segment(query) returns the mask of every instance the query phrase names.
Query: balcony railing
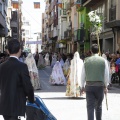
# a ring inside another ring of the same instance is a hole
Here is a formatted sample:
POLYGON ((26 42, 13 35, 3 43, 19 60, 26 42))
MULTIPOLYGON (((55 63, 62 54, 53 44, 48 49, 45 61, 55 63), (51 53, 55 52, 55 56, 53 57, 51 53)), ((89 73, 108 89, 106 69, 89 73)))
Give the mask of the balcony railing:
POLYGON ((72 38, 72 31, 70 30, 66 30, 64 33, 64 38, 67 39, 72 38))
POLYGON ((85 34, 85 30, 83 29, 78 29, 74 31, 74 40, 76 41, 83 42, 84 40, 85 34))
POLYGON ((63 9, 63 15, 66 15, 66 9, 63 9))
POLYGON ((116 6, 115 6, 109 9, 109 21, 110 21, 116 20, 116 6))
POLYGON ((66 11, 71 10, 71 8, 70 3, 67 3, 66 6, 66 11))
POLYGON ((54 37, 53 36, 53 30, 51 31, 49 31, 48 36, 50 38, 54 37))

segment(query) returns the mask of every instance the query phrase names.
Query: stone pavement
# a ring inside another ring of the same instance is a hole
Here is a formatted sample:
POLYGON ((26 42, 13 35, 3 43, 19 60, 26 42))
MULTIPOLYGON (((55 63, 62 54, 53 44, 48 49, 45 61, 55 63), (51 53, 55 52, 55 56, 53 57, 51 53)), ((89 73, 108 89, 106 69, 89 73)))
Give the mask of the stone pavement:
MULTIPOLYGON (((40 78, 42 85, 42 90, 38 91, 35 92, 35 94, 40 96, 43 100, 46 105, 51 112, 57 119, 58 120, 87 120, 86 102, 85 95, 83 97, 79 98, 73 98, 67 97, 65 96, 65 92, 66 86, 53 86, 49 84, 49 77, 51 72, 51 68, 47 67, 46 69, 42 70, 40 70, 40 78)), ((106 109, 106 102, 104 98, 103 105, 103 120, 120 120, 120 89, 113 86, 109 91, 108 95, 108 112, 106 109)), ((0 120, 3 120, 2 116, 0 116, 0 120)), ((23 117, 22 120, 25 120, 23 117)))

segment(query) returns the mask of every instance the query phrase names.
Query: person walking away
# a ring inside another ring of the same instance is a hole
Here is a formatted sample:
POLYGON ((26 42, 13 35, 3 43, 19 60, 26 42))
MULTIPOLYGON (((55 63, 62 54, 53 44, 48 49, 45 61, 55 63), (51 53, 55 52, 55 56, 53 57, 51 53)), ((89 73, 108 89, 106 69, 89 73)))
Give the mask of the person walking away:
POLYGON ((106 60, 100 56, 98 54, 99 49, 97 44, 93 44, 91 48, 91 51, 93 55, 85 59, 84 64, 82 69, 82 73, 81 80, 82 88, 81 92, 86 91, 86 95, 87 109, 88 120, 94 120, 94 108, 95 110, 96 116, 96 120, 102 120, 102 103, 104 96, 104 92, 106 95, 108 90, 107 87, 109 83, 109 69, 108 64, 106 60), (85 91, 84 89, 84 85, 86 81, 85 91))
POLYGON ((41 66, 45 66, 44 59, 42 53, 39 53, 39 57, 38 64, 38 68, 41 66))
POLYGON ((8 43, 8 49, 10 56, 5 62, 0 65, 0 115, 3 115, 4 119, 5 120, 18 120, 18 116, 25 116, 26 101, 26 97, 28 97, 29 102, 33 103, 34 101, 34 93, 32 85, 30 81, 30 78, 27 65, 19 61, 19 59, 18 59, 21 53, 21 50, 19 41, 15 40, 10 40, 8 43))
POLYGON ((80 95, 81 79, 80 81, 82 72, 83 61, 84 60, 80 59, 80 56, 78 52, 75 52, 74 55, 73 59, 71 61, 70 70, 68 79, 66 89, 66 96, 77 97, 81 96, 80 95))
POLYGON ((37 51, 34 57, 36 64, 37 67, 38 65, 39 55, 38 51, 37 51))
POLYGON ((46 53, 45 58, 45 65, 48 66, 50 65, 49 54, 50 53, 46 53))
POLYGON ((59 61, 57 61, 54 66, 52 72, 50 76, 50 78, 49 82, 54 85, 66 85, 66 81, 65 77, 63 73, 62 67, 59 61))
POLYGON ((36 90, 41 89, 40 84, 40 82, 38 70, 33 56, 32 53, 31 54, 30 52, 26 58, 25 63, 27 64, 30 76, 32 84, 34 88, 34 90, 36 90))

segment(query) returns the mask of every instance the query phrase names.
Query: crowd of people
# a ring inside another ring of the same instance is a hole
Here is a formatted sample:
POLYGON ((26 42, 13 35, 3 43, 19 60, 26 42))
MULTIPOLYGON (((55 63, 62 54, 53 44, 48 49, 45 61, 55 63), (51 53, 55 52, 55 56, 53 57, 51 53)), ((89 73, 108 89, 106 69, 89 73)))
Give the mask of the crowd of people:
POLYGON ((51 85, 66 85, 65 95, 71 97, 77 97, 81 96, 86 91, 87 110, 88 116, 88 120, 94 120, 94 107, 96 111, 96 118, 101 120, 102 110, 102 104, 104 93, 107 94, 108 89, 108 85, 118 81, 120 85, 120 54, 114 54, 102 53, 102 57, 98 55, 99 50, 97 44, 93 44, 91 48, 91 52, 87 52, 86 54, 80 54, 76 51, 74 54, 68 53, 70 54, 63 54, 54 52, 52 53, 40 53, 36 52, 35 54, 30 53, 26 54, 25 52, 21 52, 20 43, 14 40, 10 40, 7 45, 5 53, 0 53, 0 109, 0 113, 4 118, 6 120, 18 120, 17 116, 24 116, 25 112, 25 108, 26 96, 30 102, 34 104, 34 90, 41 90, 41 84, 38 69, 41 66, 50 66, 52 69, 49 81, 51 85), (8 106, 2 106, 6 104, 8 106))

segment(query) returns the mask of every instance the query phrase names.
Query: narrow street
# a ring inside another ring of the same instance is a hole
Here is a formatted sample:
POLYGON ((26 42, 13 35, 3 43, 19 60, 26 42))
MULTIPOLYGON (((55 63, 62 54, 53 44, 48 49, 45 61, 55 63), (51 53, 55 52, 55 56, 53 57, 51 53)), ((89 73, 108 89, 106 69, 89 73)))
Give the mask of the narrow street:
MULTIPOLYGON (((48 65, 45 69, 39 70, 40 77, 40 81, 42 85, 42 90, 36 91, 35 90, 35 95, 39 95, 43 100, 46 105, 51 112, 57 119, 58 120, 87 120, 86 103, 85 94, 83 97, 77 98, 70 98, 65 96, 65 94, 66 86, 54 86, 49 84, 49 77, 52 70, 48 65)), ((108 112, 106 109, 106 103, 104 98, 103 105, 103 120, 120 120, 120 101, 120 88, 112 87, 108 94, 108 112)), ((3 120, 2 116, 0 116, 0 120, 3 120)), ((22 118, 22 120, 25 120, 25 118, 22 118)))

